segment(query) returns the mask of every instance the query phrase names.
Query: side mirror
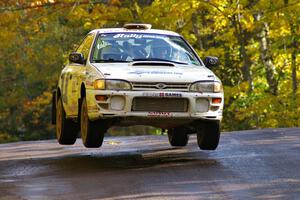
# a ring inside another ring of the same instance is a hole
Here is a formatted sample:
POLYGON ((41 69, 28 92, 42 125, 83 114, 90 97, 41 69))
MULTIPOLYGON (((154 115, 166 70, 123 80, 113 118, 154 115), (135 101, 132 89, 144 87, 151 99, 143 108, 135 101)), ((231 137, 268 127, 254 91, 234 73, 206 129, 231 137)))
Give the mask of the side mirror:
POLYGON ((81 53, 76 52, 72 52, 69 56, 69 61, 72 63, 83 64, 85 63, 83 54, 81 53))
POLYGON ((206 56, 208 57, 205 57, 204 61, 203 61, 205 65, 207 68, 211 68, 218 65, 219 63, 219 59, 216 57, 210 56, 206 56))

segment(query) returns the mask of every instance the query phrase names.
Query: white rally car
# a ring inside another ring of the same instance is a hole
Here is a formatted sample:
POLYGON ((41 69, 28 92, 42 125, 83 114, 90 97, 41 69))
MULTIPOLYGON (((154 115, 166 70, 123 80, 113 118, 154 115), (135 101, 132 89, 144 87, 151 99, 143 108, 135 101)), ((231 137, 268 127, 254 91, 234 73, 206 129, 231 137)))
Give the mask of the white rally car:
POLYGON ((52 121, 56 126, 56 134, 59 144, 74 144, 80 130, 82 140, 85 147, 101 147, 104 135, 108 129, 113 126, 148 125, 167 130, 169 141, 172 146, 185 146, 188 142, 188 134, 197 133, 198 146, 204 150, 213 150, 217 148, 219 142, 224 98, 222 84, 218 77, 209 69, 218 63, 218 58, 209 56, 202 61, 193 49, 183 37, 175 32, 151 29, 151 24, 127 24, 122 28, 98 29, 90 32, 85 38, 77 50, 69 55, 69 62, 61 72, 57 88, 53 94, 52 121))

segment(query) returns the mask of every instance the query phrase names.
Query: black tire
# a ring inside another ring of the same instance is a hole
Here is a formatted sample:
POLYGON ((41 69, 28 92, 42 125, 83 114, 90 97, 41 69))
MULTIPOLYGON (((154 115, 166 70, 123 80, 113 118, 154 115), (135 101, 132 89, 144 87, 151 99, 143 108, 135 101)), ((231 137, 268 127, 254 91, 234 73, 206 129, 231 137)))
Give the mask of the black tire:
POLYGON ((101 147, 102 143, 103 143, 104 135, 107 129, 105 125, 101 120, 95 121, 90 121, 88 117, 88 111, 86 99, 84 96, 81 103, 80 118, 80 129, 82 141, 85 147, 90 148, 97 148, 101 147))
POLYGON ((64 145, 71 145, 75 143, 77 138, 79 129, 78 124, 73 121, 69 119, 66 119, 66 115, 61 98, 59 96, 56 106, 56 135, 58 143, 64 145))
POLYGON ((183 128, 171 128, 173 129, 168 129, 168 136, 169 142, 171 146, 179 147, 186 146, 188 142, 189 137, 185 129, 183 128))
POLYGON ((220 122, 218 121, 204 121, 206 122, 201 122, 197 128, 197 140, 199 148, 203 150, 215 150, 217 147, 219 143, 221 129, 220 131, 220 122))

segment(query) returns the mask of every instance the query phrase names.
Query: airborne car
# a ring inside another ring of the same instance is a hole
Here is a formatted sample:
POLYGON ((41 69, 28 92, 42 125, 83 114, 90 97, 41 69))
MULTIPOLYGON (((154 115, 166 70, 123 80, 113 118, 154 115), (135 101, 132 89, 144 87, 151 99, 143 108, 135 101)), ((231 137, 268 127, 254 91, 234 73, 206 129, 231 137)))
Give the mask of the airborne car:
POLYGON ((204 150, 213 150, 217 148, 219 142, 224 98, 222 84, 218 77, 209 69, 218 63, 218 58, 209 56, 202 61, 193 49, 183 37, 175 32, 151 29, 151 24, 127 24, 122 28, 99 29, 89 32, 77 50, 69 55, 69 63, 65 66, 60 75, 57 88, 53 94, 52 120, 56 127, 56 134, 59 144, 74 144, 79 131, 85 147, 91 148, 100 147, 103 142, 104 135, 109 128, 115 126, 148 125, 168 130, 167 131, 169 142, 172 146, 185 146, 188 142, 189 134, 196 133, 199 147, 204 150))

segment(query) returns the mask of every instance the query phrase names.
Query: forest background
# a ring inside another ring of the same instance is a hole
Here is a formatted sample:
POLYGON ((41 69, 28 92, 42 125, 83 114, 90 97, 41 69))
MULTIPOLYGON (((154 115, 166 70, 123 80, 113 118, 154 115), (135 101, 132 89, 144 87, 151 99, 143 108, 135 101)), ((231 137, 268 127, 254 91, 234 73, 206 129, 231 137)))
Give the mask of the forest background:
MULTIPOLYGON (((224 83, 225 97, 225 105, 223 125, 222 129, 229 131, 233 130, 252 129, 271 127, 291 127, 300 126, 299 60, 300 16, 300 4, 298 0, 131 0, 32 0, 0 0, 0 142, 5 142, 21 140, 46 139, 54 137, 54 128, 51 124, 51 92, 56 86, 58 78, 63 66, 67 63, 68 54, 79 44, 84 36, 92 29, 108 27, 120 27, 127 22, 139 22, 152 24, 154 28, 176 31, 185 37, 203 59, 207 55, 217 56, 220 60, 220 67, 213 69, 224 83)), ((159 133, 159 130, 147 127, 137 127, 132 129, 120 129, 110 130, 110 134, 128 135, 133 134, 159 133)))

